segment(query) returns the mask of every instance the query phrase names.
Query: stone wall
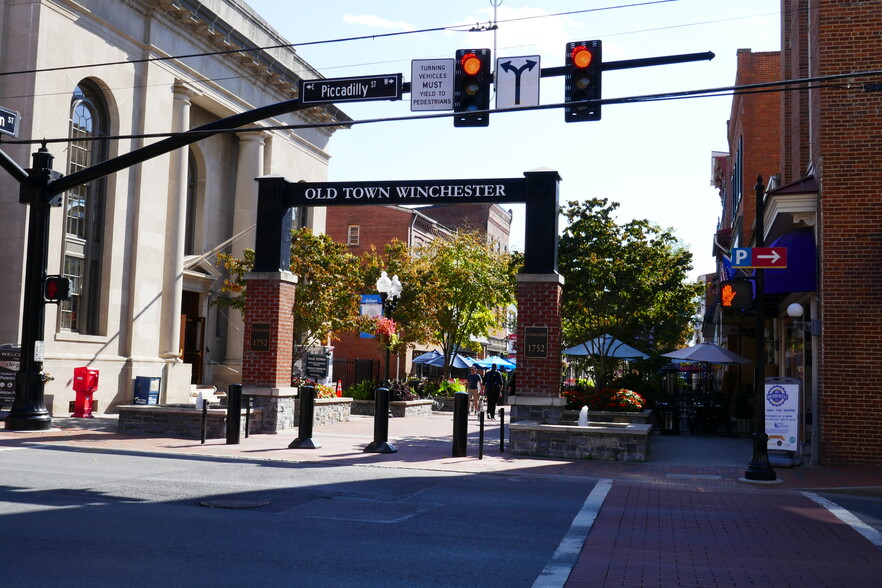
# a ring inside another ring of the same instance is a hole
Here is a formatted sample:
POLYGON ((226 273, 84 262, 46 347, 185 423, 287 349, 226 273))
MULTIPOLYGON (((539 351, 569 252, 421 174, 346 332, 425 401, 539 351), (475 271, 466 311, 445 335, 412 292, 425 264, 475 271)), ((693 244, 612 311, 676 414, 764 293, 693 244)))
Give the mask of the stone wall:
POLYGON ((650 451, 650 439, 651 425, 627 424, 615 425, 611 423, 585 427, 578 426, 541 424, 530 421, 522 421, 510 424, 510 451, 514 455, 568 459, 590 459, 602 461, 645 462, 648 458, 650 451))
MULTIPOLYGON (((430 398, 421 400, 407 401, 390 401, 390 410, 392 417, 425 416, 431 414, 433 407, 433 402, 430 398)), ((352 400, 352 414, 368 416, 374 416, 375 412, 375 401, 371 400, 352 400)))
MULTIPOLYGON (((119 405, 119 430, 124 432, 194 439, 200 439, 202 434, 202 410, 194 407, 182 407, 147 405, 119 405)), ((227 408, 211 408, 206 411, 206 439, 226 438, 226 426, 227 408)), ((263 409, 252 409, 249 421, 249 434, 262 432, 264 413, 263 409)), ((245 436, 246 412, 243 408, 240 424, 240 436, 245 436)))

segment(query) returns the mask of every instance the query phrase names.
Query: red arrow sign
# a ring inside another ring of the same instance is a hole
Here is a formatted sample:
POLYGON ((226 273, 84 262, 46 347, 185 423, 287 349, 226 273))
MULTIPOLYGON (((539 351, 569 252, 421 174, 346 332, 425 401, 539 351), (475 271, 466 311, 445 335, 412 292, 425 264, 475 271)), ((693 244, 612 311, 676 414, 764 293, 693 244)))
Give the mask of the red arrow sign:
POLYGON ((763 268, 774 269, 787 267, 787 247, 763 247, 759 248, 755 247, 752 250, 752 259, 751 266, 755 268, 763 268))

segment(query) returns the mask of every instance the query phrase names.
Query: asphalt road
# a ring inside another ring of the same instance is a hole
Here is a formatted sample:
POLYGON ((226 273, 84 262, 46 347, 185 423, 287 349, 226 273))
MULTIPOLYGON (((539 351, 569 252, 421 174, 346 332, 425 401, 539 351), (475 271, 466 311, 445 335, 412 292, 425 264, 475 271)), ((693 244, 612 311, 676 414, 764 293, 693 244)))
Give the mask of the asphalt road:
POLYGON ((531 586, 559 546, 597 480, 573 477, 450 473, 386 467, 334 466, 216 458, 164 457, 49 447, 0 450, 0 537, 3 586, 140 586, 287 586, 332 587, 531 586))

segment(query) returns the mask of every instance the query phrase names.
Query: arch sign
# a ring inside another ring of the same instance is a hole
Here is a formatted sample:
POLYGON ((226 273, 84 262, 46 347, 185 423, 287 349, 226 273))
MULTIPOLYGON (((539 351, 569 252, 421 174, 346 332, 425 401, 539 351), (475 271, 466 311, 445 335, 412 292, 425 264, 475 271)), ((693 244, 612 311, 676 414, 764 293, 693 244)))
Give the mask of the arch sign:
POLYGON ((366 205, 420 205, 470 203, 526 203, 525 263, 521 273, 534 274, 557 274, 558 202, 558 186, 560 179, 557 171, 526 171, 523 178, 342 182, 307 183, 290 181, 278 176, 256 178, 259 184, 254 272, 287 271, 290 266, 291 207, 307 206, 366 205))

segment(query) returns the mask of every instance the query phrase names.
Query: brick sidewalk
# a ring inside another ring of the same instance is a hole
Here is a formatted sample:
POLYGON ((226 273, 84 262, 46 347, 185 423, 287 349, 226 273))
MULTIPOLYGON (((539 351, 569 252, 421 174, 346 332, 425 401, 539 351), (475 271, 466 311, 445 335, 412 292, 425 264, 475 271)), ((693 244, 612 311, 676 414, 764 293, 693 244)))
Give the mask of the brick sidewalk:
POLYGON ((697 588, 750 586, 855 588, 865 586, 879 586, 882 575, 882 551, 827 510, 801 493, 760 488, 707 488, 615 482, 607 495, 566 584, 571 588, 590 586, 692 586, 697 588))

